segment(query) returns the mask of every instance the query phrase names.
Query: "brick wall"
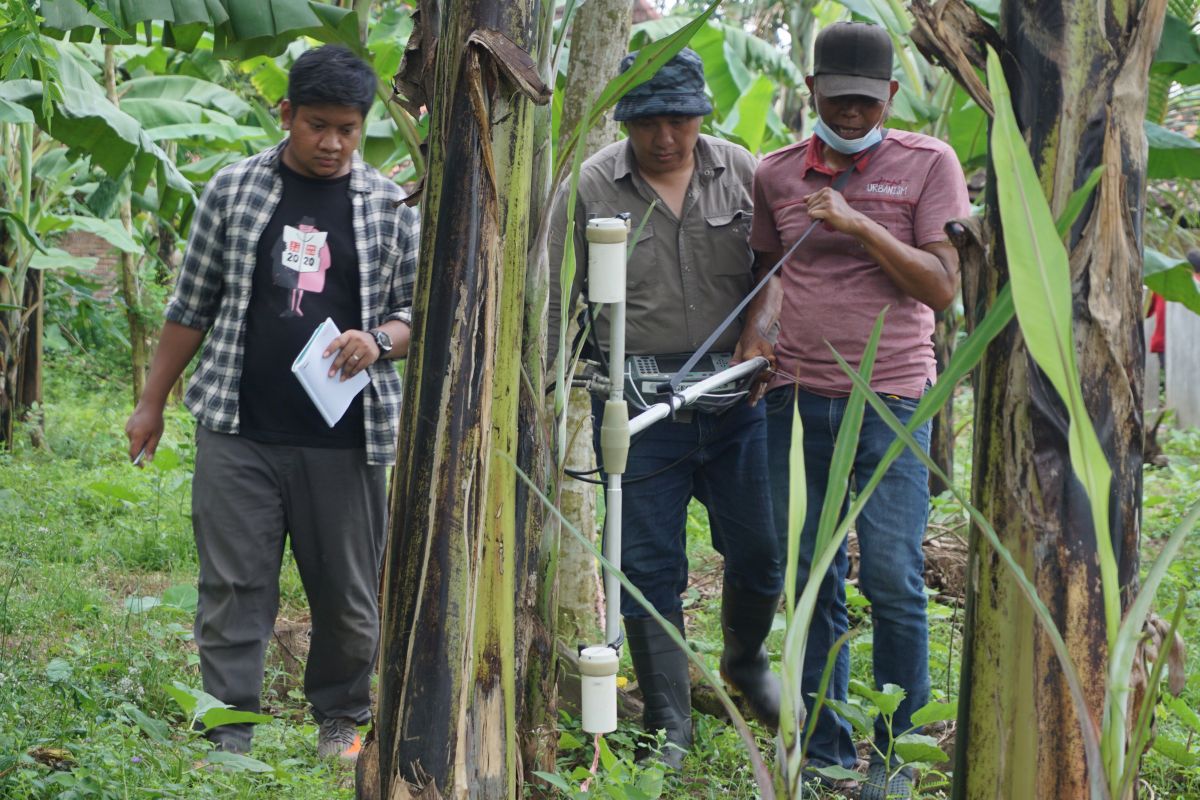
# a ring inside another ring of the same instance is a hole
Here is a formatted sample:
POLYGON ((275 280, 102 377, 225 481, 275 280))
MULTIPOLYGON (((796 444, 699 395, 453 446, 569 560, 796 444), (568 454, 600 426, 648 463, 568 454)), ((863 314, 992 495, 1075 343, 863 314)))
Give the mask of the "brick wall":
POLYGON ((118 274, 119 251, 103 239, 93 234, 83 231, 69 231, 58 239, 57 246, 76 256, 97 258, 97 263, 93 273, 101 286, 96 293, 97 299, 107 299, 116 291, 118 274))

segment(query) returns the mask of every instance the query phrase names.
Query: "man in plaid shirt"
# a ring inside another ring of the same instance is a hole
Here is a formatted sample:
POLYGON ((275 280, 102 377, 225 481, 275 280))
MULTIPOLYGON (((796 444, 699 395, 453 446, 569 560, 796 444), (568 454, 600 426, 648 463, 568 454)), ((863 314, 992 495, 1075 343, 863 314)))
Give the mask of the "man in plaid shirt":
MULTIPOLYGON (((369 686, 379 638, 377 585, 385 538, 386 466, 395 460, 401 382, 389 360, 406 356, 418 237, 418 214, 399 204, 401 189, 361 160, 357 150, 377 81, 371 67, 343 47, 327 46, 304 53, 293 66, 280 118, 290 137, 273 148, 221 170, 207 185, 197 210, 183 264, 144 392, 126 426, 132 460, 152 458, 163 431, 163 408, 170 389, 208 337, 185 400, 198 421, 193 497, 193 526, 199 554, 199 602, 194 628, 205 691, 241 710, 259 711, 266 649, 278 608, 280 569, 285 538, 289 539, 312 611, 312 640, 303 686, 319 725, 318 753, 353 759, 359 748, 357 727, 369 721, 369 686), (289 368, 319 323, 328 317, 343 331, 323 353, 334 358, 329 375, 344 380, 366 370, 371 380, 336 425, 327 425, 289 368)), ((215 746, 236 753, 250 750, 252 725, 227 725, 208 732, 215 746)))

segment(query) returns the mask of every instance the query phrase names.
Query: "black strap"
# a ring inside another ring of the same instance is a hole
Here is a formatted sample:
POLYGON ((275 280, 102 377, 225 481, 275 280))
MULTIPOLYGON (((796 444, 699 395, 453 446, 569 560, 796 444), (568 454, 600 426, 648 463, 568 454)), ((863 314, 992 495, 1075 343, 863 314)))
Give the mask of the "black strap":
MULTIPOLYGON (((806 230, 740 303, 732 311, 722 323, 714 330, 700 347, 670 379, 657 387, 658 391, 669 391, 673 394, 677 392, 682 380, 701 358, 705 355, 720 336, 783 265, 799 246, 822 221, 814 220, 806 230)), ((850 166, 835 178, 830 187, 836 191, 841 191, 849 180, 859 161, 866 157, 882 144, 881 140, 857 155, 850 166)), ((887 133, 886 129, 882 131, 884 139, 887 133)))

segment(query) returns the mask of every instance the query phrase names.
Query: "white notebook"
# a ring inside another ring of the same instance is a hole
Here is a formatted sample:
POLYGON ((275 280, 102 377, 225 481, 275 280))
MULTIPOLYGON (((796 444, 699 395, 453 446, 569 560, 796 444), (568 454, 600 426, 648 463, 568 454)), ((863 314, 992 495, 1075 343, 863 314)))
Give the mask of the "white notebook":
POLYGON ((366 369, 345 381, 341 381, 341 371, 330 378, 328 374, 337 353, 322 359, 322 354, 328 346, 341 333, 332 319, 327 318, 316 329, 293 363, 291 369, 328 425, 332 427, 339 421, 353 400, 371 381, 366 369))

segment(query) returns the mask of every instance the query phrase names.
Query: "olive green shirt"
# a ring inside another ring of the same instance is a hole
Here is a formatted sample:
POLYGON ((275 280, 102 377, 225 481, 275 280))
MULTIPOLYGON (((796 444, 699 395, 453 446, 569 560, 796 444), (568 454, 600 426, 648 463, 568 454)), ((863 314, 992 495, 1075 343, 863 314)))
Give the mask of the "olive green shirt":
MULTIPOLYGON (((573 307, 585 279, 588 255, 585 231, 588 219, 612 217, 628 211, 637 241, 627 265, 626 352, 631 355, 689 353, 697 349, 751 289, 753 257, 748 241, 752 212, 752 182, 757 160, 742 146, 701 134, 694 151, 695 169, 682 207, 682 218, 677 218, 635 168, 635 155, 626 139, 610 145, 585 161, 580 170, 574 220, 574 247, 576 266, 569 307, 573 307), (653 202, 658 200, 639 235, 636 230, 653 202)), ((569 196, 569 180, 560 187, 554 199, 549 244, 551 283, 549 303, 549 361, 553 361, 558 347, 561 306, 560 274, 566 238, 566 208, 569 196)), ((732 351, 741 333, 741 320, 733 322, 712 347, 714 352, 732 351)), ((597 341, 607 351, 609 331, 608 314, 602 310, 595 323, 597 341)))

